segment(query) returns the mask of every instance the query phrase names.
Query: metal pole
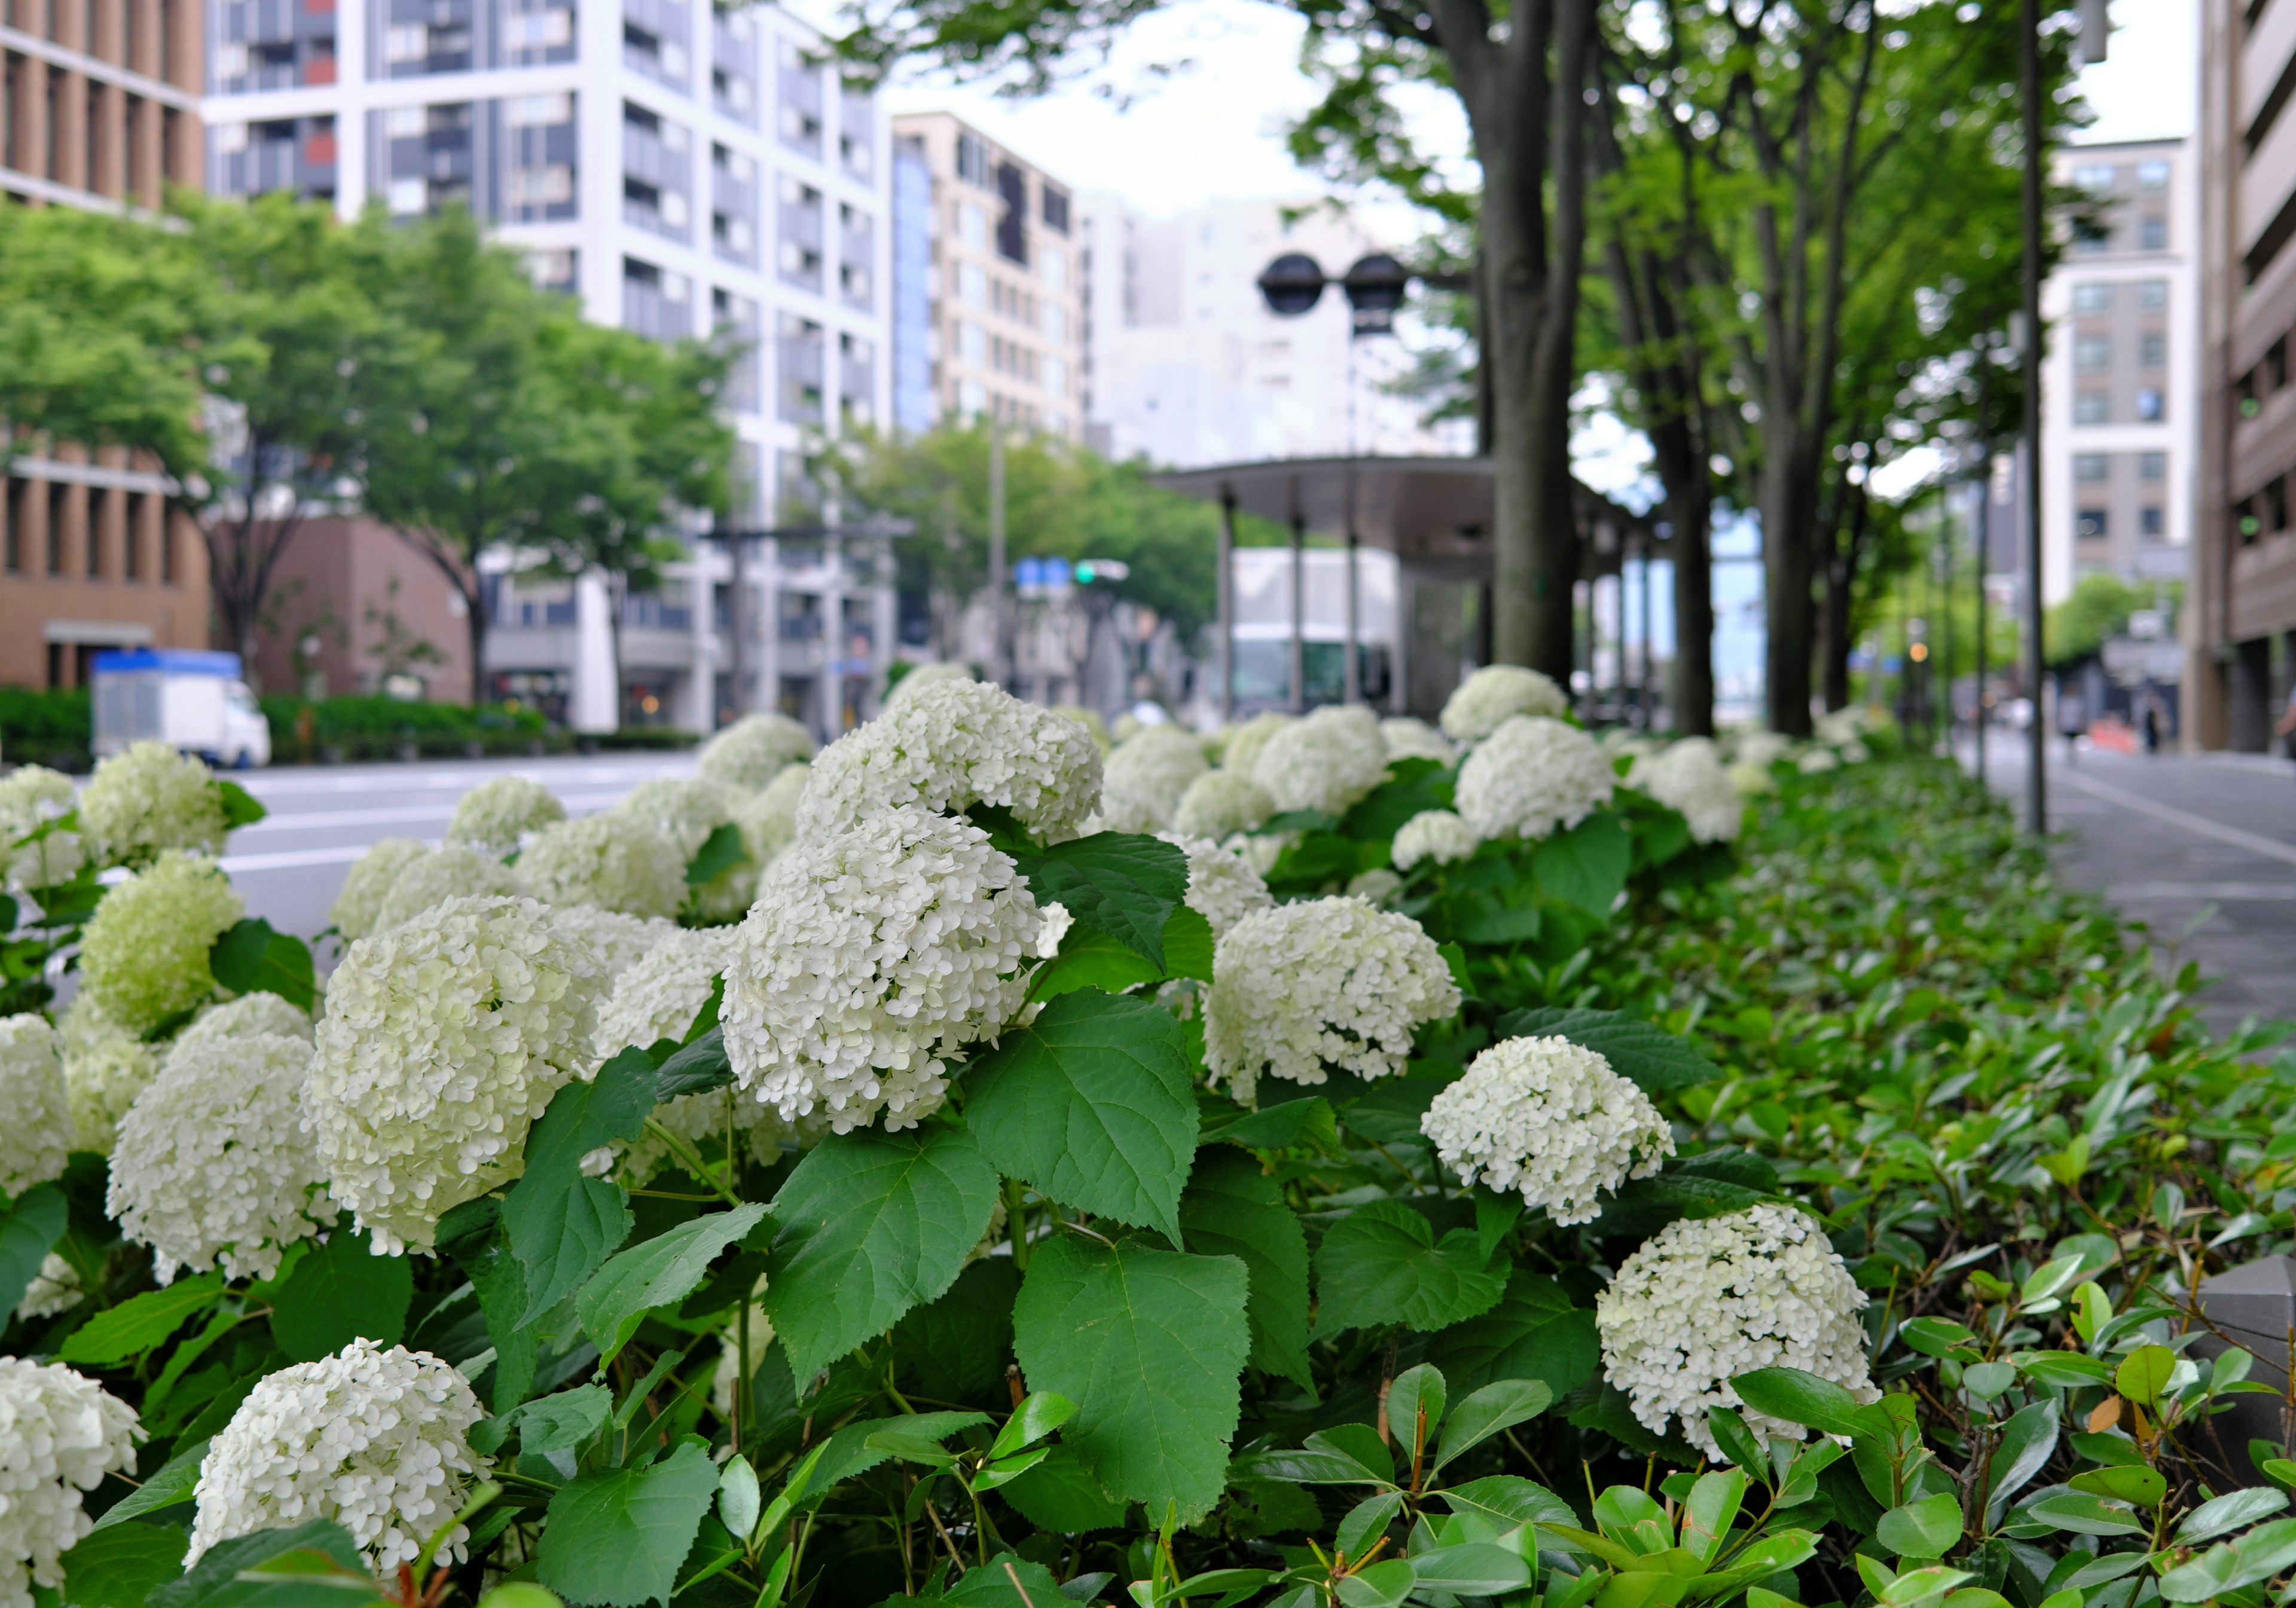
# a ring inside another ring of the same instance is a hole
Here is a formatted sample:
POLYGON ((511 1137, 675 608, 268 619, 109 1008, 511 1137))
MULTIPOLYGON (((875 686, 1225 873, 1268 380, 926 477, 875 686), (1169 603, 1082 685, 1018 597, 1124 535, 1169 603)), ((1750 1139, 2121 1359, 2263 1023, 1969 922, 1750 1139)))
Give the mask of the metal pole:
POLYGON ((1988 665, 1988 600, 1987 570, 1989 559, 1989 509, 1991 502, 1992 456, 1989 441, 1984 445, 1983 474, 1978 483, 1979 495, 1975 527, 1976 562, 1975 652, 1976 700, 1973 719, 1974 771, 1980 788, 1987 784, 1986 742, 1988 711, 1985 702, 1988 665))
POLYGON ((1343 673, 1343 699, 1349 706, 1362 701, 1360 665, 1359 584, 1359 538, 1351 526, 1347 537, 1346 559, 1346 659, 1343 673))
POLYGON ((2023 322, 2023 420, 2026 451, 2024 480, 2026 572, 2026 660, 2031 716, 2029 725, 2028 827, 2037 837, 2046 832, 2046 727, 2041 698, 2046 668, 2043 633, 2041 496, 2041 401, 2043 231, 2042 195, 2044 123, 2039 56, 2040 0, 2021 0, 2020 82, 2023 117, 2024 161, 2022 178, 2023 322))
POLYGON ((1640 571, 1640 595, 1642 626, 1642 644, 1637 664, 1636 704, 1642 714, 1642 728, 1645 732, 1653 730, 1655 723, 1652 703, 1654 634, 1652 609, 1652 571, 1653 554, 1651 542, 1647 536, 1643 542, 1640 571))
POLYGON ((1943 499, 1941 563, 1942 625, 1941 664, 1944 695, 1944 729, 1948 755, 1952 752, 1957 714, 1954 696, 1956 639, 1955 615, 1954 571, 1955 534, 1950 495, 1943 499))
POLYGON ((731 641, 728 660, 731 686, 730 699, 735 719, 748 711, 747 596, 746 533, 736 531, 729 536, 730 579, 728 627, 731 641))
POLYGON ((1220 518, 1218 543, 1217 610, 1218 617, 1218 657, 1220 680, 1217 705, 1222 722, 1233 722, 1234 712, 1234 553, 1235 500, 1232 490, 1224 488, 1220 500, 1220 518))
POLYGON ((821 740, 831 741, 844 734, 841 653, 843 635, 844 594, 840 543, 836 532, 841 522, 841 504, 833 497, 824 504, 824 531, 822 553, 824 574, 821 635, 822 660, 816 690, 821 740))
POLYGON ((1291 630, 1289 660, 1289 709, 1295 714, 1304 714, 1307 706, 1304 681, 1304 517, 1295 512, 1291 526, 1291 630))
POLYGON ((1006 621, 1006 592, 1005 464, 1000 422, 993 418, 988 423, 988 576, 992 641, 988 669, 989 681, 1009 690, 1009 645, 1006 621))

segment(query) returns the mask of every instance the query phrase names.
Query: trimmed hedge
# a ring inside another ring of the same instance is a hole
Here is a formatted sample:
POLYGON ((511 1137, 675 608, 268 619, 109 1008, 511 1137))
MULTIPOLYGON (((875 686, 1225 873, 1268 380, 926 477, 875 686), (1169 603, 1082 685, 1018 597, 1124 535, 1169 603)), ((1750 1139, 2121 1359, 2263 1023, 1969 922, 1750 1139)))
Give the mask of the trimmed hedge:
POLYGON ((84 771, 89 768, 92 722, 90 693, 85 689, 47 690, 0 686, 0 757, 11 763, 37 763, 68 771, 84 771))

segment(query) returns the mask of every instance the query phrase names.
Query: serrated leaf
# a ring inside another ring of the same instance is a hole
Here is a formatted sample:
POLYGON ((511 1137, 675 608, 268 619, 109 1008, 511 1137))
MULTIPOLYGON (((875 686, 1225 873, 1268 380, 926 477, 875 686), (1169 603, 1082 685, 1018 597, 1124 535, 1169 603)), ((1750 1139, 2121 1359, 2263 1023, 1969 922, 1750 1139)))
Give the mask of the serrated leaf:
POLYGON ((241 919, 216 939, 210 950, 209 967, 217 983, 238 995, 270 991, 309 1013, 316 1003, 314 964, 308 947, 299 938, 274 931, 266 920, 253 918, 241 919))
POLYGON ((1558 1400, 1594 1378, 1600 1366, 1600 1347, 1591 1310, 1573 1306, 1567 1294, 1552 1279, 1519 1267, 1511 1273, 1502 1302, 1488 1312, 1431 1335, 1425 1355, 1442 1368, 1455 1389, 1471 1392, 1503 1379, 1521 1378, 1543 1381, 1558 1400))
POLYGON ((472 1282, 496 1353, 493 1372, 492 1404, 497 1414, 505 1414, 523 1400, 534 1378, 539 1343, 537 1329, 523 1318, 529 1299, 525 1271, 511 1251, 501 1220, 503 1202, 491 1195, 457 1206, 441 1218, 437 1236, 438 1248, 452 1259, 472 1282))
POLYGON ((1496 1028, 1501 1037, 1560 1036, 1603 1056, 1613 1070, 1652 1094, 1711 1081, 1722 1076, 1721 1069, 1698 1051, 1688 1041, 1646 1020, 1614 1011, 1560 1008, 1539 1008, 1513 1011, 1501 1017, 1496 1028))
POLYGON ((580 1287, 629 1233, 634 1222, 619 1187, 581 1174, 582 1158, 604 1146, 635 1140, 658 1098, 655 1066, 644 1050, 629 1047, 610 1058, 592 1080, 572 1082, 558 1090, 529 1134, 524 1172, 504 1196, 501 1219, 510 1249, 525 1271, 528 1300, 523 1320, 529 1323, 580 1287))
POLYGON ((1128 1242, 1105 1247, 1061 1237, 1037 1248, 1014 1312, 1016 1353, 1032 1388, 1055 1391, 1078 1403, 1078 1413, 1062 1434, 1106 1493, 1118 1499, 1143 1501, 1156 1514, 1173 1503, 1187 1522, 1210 1511, 1219 1497, 1240 1405, 1239 1375, 1249 1351, 1247 1269, 1240 1259, 1174 1253, 1128 1242))
POLYGON ((1041 1530, 1061 1534, 1081 1534, 1123 1524, 1128 1505, 1108 1495, 1087 1469, 1074 1447, 1057 1443, 1044 1460, 1002 1487, 1003 1498, 1041 1530))
POLYGON ((1044 1564, 1029 1562, 1006 1551, 992 1556, 984 1566, 970 1569, 942 1600, 963 1608, 1051 1608, 1066 1602, 1057 1579, 1044 1564))
POLYGON ((0 1322, 18 1307, 48 1253, 69 1227, 69 1202, 54 1184, 43 1182, 23 1191, 0 1214, 0 1322))
POLYGON ((1541 891, 1551 897, 1606 918, 1624 886, 1632 864, 1632 840, 1617 815, 1607 809, 1589 816, 1576 827, 1546 838, 1535 852, 1532 863, 1541 891))
MULTIPOLYGON (((657 1101, 665 1101, 684 1096, 725 1087, 733 1081, 733 1071, 723 1041, 722 1028, 713 1021, 663 1062, 655 1073, 654 1091, 657 1101)), ((713 987, 713 1001, 724 984, 721 976, 713 987)))
POLYGON ((1079 926, 1070 927, 1053 961, 1038 969, 1031 981, 1028 997, 1036 1000, 1049 1000, 1082 989, 1096 989, 1116 995, 1128 988, 1156 981, 1163 975, 1162 968, 1122 942, 1098 930, 1079 926))
POLYGON ((280 1350, 294 1362, 314 1361, 338 1352, 354 1339, 364 1338, 386 1346, 397 1344, 404 1336, 413 1291, 413 1272, 406 1257, 373 1254, 368 1237, 343 1226, 300 1259, 274 1297, 270 1327, 280 1350))
POLYGON ((1178 1203, 1196 1147, 1198 1120, 1184 1025, 1153 1001, 1090 991, 1066 993, 1047 1004, 1032 1024, 1006 1030, 996 1046, 966 1073, 966 1121, 983 1154, 1001 1172, 1021 1179, 1051 1200, 1127 1224, 1152 1227, 1179 1244, 1178 1203))
POLYGON ((714 828, 688 862, 684 877, 688 886, 704 886, 751 861, 739 826, 727 821, 714 828))
POLYGON ((724 1212, 702 1216, 611 1257, 578 1294, 575 1305, 583 1330, 599 1348, 602 1363, 610 1364, 637 1329, 647 1312, 679 1302, 701 1282, 715 1258, 763 1220, 767 1208, 760 1203, 751 1203, 724 1212))
POLYGON ((1303 1144, 1326 1152, 1337 1147, 1337 1120, 1329 1102, 1317 1096, 1287 1101, 1206 1124, 1200 1136, 1200 1145, 1222 1142, 1253 1149, 1278 1149, 1303 1144))
POLYGON ((1397 1324, 1428 1333, 1481 1314, 1496 1305, 1505 1289, 1503 1276, 1483 1264, 1472 1230, 1455 1230, 1438 1243, 1425 1217, 1399 1202, 1382 1200, 1359 1207, 1327 1230, 1316 1259, 1318 1306, 1313 1338, 1321 1338, 1351 1328, 1397 1324))
POLYGON ((521 1452, 573 1451, 584 1447, 604 1425, 612 1413, 612 1395, 603 1384, 584 1384, 528 1402, 517 1409, 521 1452))
POLYGON ((152 1589, 147 1608, 304 1608, 310 1604, 332 1604, 332 1608, 364 1608, 356 1596, 314 1583, 242 1581, 241 1574, 306 1554, 306 1563, 323 1563, 342 1571, 366 1573, 366 1563, 355 1539, 340 1524, 326 1519, 308 1519, 291 1528, 259 1530, 216 1543, 184 1576, 152 1589))
POLYGON ((1248 1319, 1252 1366, 1314 1388, 1306 1347, 1309 1299, 1308 1253, 1304 1230, 1275 1180, 1267 1176, 1250 1155, 1235 1149, 1209 1148, 1198 1153, 1190 1183, 1180 1202, 1179 1218, 1189 1248, 1201 1254, 1234 1256, 1245 1265, 1249 1277, 1248 1319))
POLYGON ((1216 939, 1205 917, 1184 903, 1174 910, 1164 928, 1165 972, 1170 976, 1193 978, 1208 983, 1211 981, 1216 939))
POLYGON ((209 1444, 208 1436, 180 1444, 160 1468, 94 1522, 97 1530, 150 1512, 155 1512, 193 1499, 199 1478, 201 1464, 209 1444))
POLYGON ((828 1138, 805 1156, 783 1185, 770 1209, 777 1228, 764 1306, 786 1349, 793 1377, 808 1381, 822 1365, 890 1326, 913 1307, 938 1298, 955 1281, 966 1256, 985 1232, 998 1196, 998 1176, 967 1130, 939 1125, 928 1130, 893 1134, 870 1129, 828 1138))
POLYGON ((1187 884, 1186 856, 1177 847, 1149 836, 1102 832, 1019 858, 1019 868, 1037 903, 1062 902, 1078 923, 1119 941, 1162 969, 1167 963, 1162 942, 1165 926, 1184 898, 1187 884))
POLYGON ((63 1601, 72 1608, 143 1608, 153 1588, 180 1578, 188 1539, 184 1530, 173 1525, 127 1523, 95 1529, 63 1555, 63 1601))
POLYGON ((1702 1220, 1734 1212, 1777 1197, 1775 1171, 1766 1161, 1732 1147, 1675 1162, 1657 1177, 1628 1179, 1603 1206, 1595 1231, 1605 1237, 1646 1238, 1678 1219, 1702 1220))
POLYGON ((67 1338, 60 1354, 64 1362, 109 1367, 149 1351, 168 1341, 184 1323, 212 1303, 221 1294, 225 1279, 218 1270, 178 1280, 165 1289, 150 1291, 100 1313, 67 1338))
POLYGON ((636 1608, 648 1602, 668 1604, 676 1582, 677 1571, 718 1489, 718 1473, 703 1447, 688 1441, 661 1462, 650 1466, 616 1468, 580 1475, 551 1498, 536 1571, 542 1583, 571 1602, 615 1608, 636 1608))
POLYGON ((978 1407, 1010 1404, 1005 1369, 1012 1360, 1012 1308, 1021 1283, 1020 1272, 1010 1256, 990 1256, 967 1266, 943 1295, 908 1312, 894 1328, 893 1349, 901 1389, 914 1395, 978 1407))

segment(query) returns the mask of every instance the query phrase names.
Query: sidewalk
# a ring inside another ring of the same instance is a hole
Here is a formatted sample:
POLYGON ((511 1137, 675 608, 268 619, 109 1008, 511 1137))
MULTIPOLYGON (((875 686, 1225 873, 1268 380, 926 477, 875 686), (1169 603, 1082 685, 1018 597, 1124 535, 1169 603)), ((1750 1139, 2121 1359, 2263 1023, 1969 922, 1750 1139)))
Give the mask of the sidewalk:
MULTIPOLYGON (((2049 828, 2068 835, 2056 850, 2057 865, 2069 882, 2098 890, 2128 918, 2146 924, 2157 943, 2216 981, 2199 998, 2202 1016, 2221 1032, 2246 1017, 2296 1019, 2296 765, 2281 757, 2233 754, 2130 755, 2084 747, 2069 766, 2062 739, 2052 739, 2048 776, 2049 828)), ((1995 790, 2022 804, 2027 762, 2022 733, 1988 732, 1987 779, 1995 790)))

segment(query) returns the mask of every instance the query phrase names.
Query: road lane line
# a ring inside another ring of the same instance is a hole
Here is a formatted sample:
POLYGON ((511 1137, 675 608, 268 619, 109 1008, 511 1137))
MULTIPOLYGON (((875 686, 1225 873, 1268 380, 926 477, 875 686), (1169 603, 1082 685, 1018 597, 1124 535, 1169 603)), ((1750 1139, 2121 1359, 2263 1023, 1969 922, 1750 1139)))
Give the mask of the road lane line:
POLYGON ((2268 858, 2296 866, 2296 845, 2233 827, 2096 780, 2074 770, 2065 769, 2053 772, 2057 779, 2070 782, 2094 796, 2162 821, 2268 858))

